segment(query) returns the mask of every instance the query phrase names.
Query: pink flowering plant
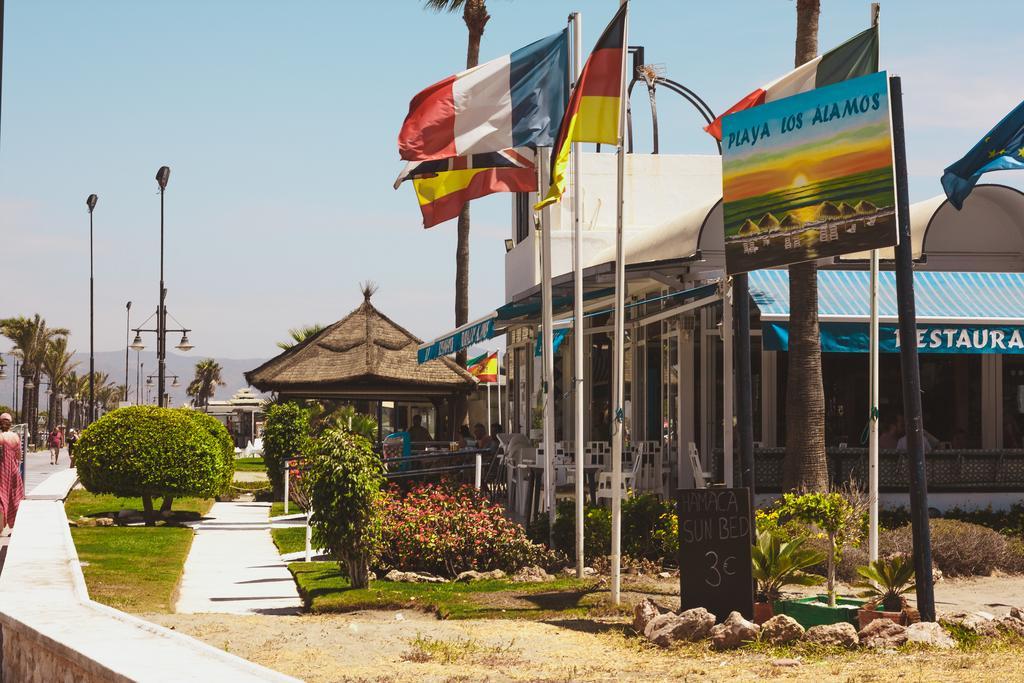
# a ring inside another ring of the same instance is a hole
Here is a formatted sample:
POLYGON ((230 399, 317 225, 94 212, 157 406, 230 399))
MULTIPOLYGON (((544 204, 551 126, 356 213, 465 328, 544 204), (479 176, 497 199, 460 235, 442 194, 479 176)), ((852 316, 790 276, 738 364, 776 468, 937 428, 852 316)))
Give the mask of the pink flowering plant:
POLYGON ((522 526, 507 518, 502 507, 494 504, 470 486, 443 482, 439 484, 420 483, 403 496, 394 486, 382 497, 383 513, 383 548, 380 558, 382 566, 407 571, 428 571, 452 577, 465 570, 487 571, 497 569, 512 572, 529 565, 551 566, 556 560, 552 552, 528 539, 522 526))

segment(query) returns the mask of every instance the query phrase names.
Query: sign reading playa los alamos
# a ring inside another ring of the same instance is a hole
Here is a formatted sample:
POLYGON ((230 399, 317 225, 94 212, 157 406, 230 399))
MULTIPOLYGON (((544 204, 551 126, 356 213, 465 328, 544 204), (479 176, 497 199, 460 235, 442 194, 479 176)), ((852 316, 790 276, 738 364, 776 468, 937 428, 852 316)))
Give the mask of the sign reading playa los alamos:
POLYGON ((896 209, 887 75, 884 71, 817 89, 729 115, 723 119, 723 204, 727 269, 730 274, 891 246, 897 242, 896 209))

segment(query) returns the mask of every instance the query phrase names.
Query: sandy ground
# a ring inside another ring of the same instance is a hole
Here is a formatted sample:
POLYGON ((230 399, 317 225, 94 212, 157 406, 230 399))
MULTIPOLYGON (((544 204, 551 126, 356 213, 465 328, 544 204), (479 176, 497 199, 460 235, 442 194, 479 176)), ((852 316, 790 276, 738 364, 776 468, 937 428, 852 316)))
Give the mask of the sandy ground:
MULTIPOLYGON (((663 651, 636 637, 622 619, 535 622, 512 620, 440 620, 422 613, 404 610, 363 612, 324 616, 254 616, 149 614, 143 617, 201 639, 217 647, 314 683, 340 681, 597 681, 634 680, 751 681, 755 680, 840 681, 906 680, 919 681, 1020 681, 1019 659, 1024 655, 1024 647, 1003 647, 992 650, 912 653, 898 656, 868 653, 799 657, 797 663, 783 661, 792 655, 750 650, 715 654, 704 644, 663 651)), ((958 609, 983 609, 999 615, 1007 613, 1009 605, 1024 605, 1024 577, 989 577, 969 580, 946 580, 935 586, 940 612, 958 609)), ((658 601, 669 607, 675 598, 661 594, 658 601)))

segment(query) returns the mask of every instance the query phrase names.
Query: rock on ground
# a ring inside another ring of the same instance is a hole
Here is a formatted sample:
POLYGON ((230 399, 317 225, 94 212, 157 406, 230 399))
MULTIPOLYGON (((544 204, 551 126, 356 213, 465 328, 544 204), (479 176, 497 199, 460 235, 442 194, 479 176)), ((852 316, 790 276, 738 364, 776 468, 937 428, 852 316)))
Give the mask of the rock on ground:
POLYGON ((1017 607, 1011 607, 1009 612, 1009 616, 1015 618, 1019 619, 1024 620, 1024 611, 1017 607))
POLYGON ((483 572, 472 570, 464 571, 457 575, 455 581, 460 582, 501 579, 506 577, 506 573, 500 569, 496 569, 491 571, 483 572))
POLYGON ((1005 616, 995 621, 996 627, 1000 630, 1009 633, 1015 634, 1019 636, 1024 636, 1024 620, 1013 616, 1005 616))
POLYGON ((423 583, 447 583, 448 579, 425 572, 404 572, 393 569, 386 574, 384 578, 389 581, 396 582, 423 583))
POLYGON ((668 647, 678 641, 697 641, 707 637, 714 625, 715 617, 704 608, 694 608, 679 614, 669 612, 657 615, 649 621, 644 630, 644 636, 661 647, 668 647))
POLYGON ((955 647, 956 643, 940 624, 933 622, 920 622, 909 625, 906 632, 908 642, 943 649, 950 649, 955 647))
POLYGON ((990 613, 980 611, 971 613, 963 612, 957 612, 942 616, 941 620, 958 626, 966 630, 982 636, 993 636, 998 634, 998 627, 990 613))
POLYGON ((524 567, 511 576, 511 581, 519 583, 533 583, 550 581, 556 578, 549 574, 541 567, 535 565, 528 567, 524 567))
POLYGON ((724 622, 713 627, 711 631, 712 646, 719 650, 736 648, 745 643, 757 640, 759 629, 758 625, 745 619, 738 611, 732 611, 724 622))
POLYGON ((860 644, 865 647, 874 648, 894 648, 905 644, 908 640, 906 627, 884 618, 872 620, 858 633, 860 644))
POLYGON ((647 626, 653 619, 666 611, 660 608, 654 601, 649 598, 645 598, 634 607, 634 618, 632 625, 635 632, 639 634, 643 634, 647 626))
POLYGON ((805 629, 794 619, 788 615, 780 614, 771 618, 761 625, 760 634, 760 639, 765 642, 778 645, 785 644, 801 640, 805 634, 805 629))
POLYGON ((860 644, 857 632, 853 625, 847 622, 814 626, 807 630, 805 637, 807 641, 819 644, 843 647, 849 649, 854 649, 860 644))

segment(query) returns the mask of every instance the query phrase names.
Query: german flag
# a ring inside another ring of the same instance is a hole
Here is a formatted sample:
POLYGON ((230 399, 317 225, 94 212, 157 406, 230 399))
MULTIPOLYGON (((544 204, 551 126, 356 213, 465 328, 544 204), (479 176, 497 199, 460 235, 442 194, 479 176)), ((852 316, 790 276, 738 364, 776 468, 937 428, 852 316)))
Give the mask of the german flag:
POLYGON ((626 14, 628 6, 626 1, 620 8, 601 36, 585 65, 574 88, 556 138, 551 161, 551 184, 546 197, 535 206, 536 210, 560 200, 566 188, 566 175, 572 142, 590 142, 618 145, 620 136, 619 127, 622 103, 621 98, 626 31, 626 14))

